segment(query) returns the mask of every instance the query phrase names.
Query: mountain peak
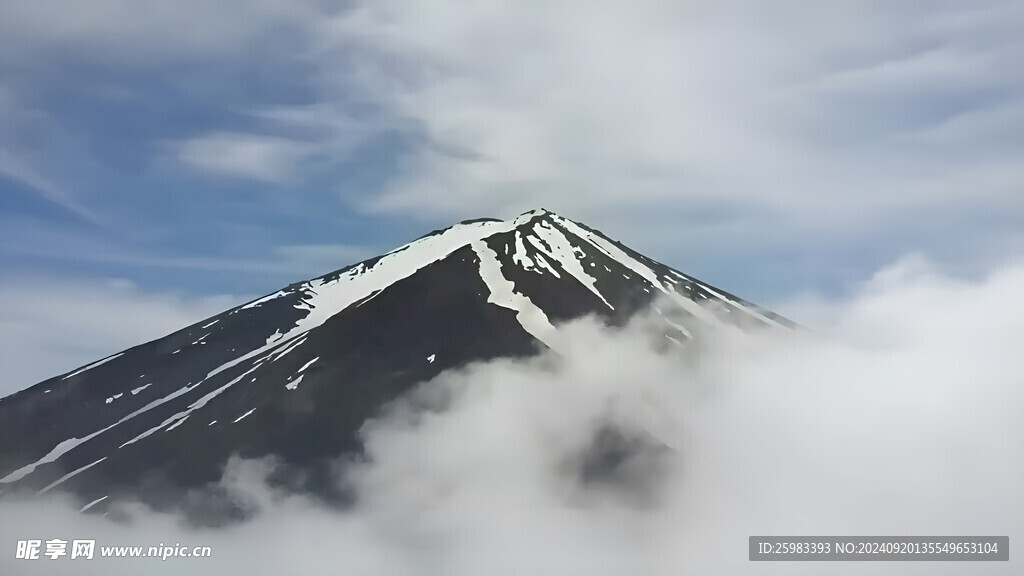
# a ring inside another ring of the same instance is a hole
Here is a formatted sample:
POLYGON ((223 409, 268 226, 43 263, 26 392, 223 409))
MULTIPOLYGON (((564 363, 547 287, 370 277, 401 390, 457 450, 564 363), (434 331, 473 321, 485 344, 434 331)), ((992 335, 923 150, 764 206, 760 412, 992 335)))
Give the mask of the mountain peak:
POLYGON ((253 457, 274 454, 296 472, 289 479, 314 492, 328 489, 321 481, 335 458, 361 450, 359 428, 386 403, 445 370, 496 357, 522 357, 561 347, 559 324, 591 313, 620 324, 661 297, 666 344, 684 346, 706 322, 742 326, 788 325, 785 319, 642 255, 588 227, 541 208, 507 220, 480 218, 435 231, 386 254, 289 286, 168 335, 50 379, 0 400, 0 438, 19 438, 0 447, 0 492, 61 489, 77 493, 88 503, 108 495, 96 511, 119 499, 140 498, 154 504, 178 505, 189 491, 216 481, 231 454, 253 457), (160 478, 141 487, 139 477, 160 478))
POLYGON ((542 207, 529 210, 521 214, 521 216, 532 215, 545 215, 558 216, 555 213, 542 207))

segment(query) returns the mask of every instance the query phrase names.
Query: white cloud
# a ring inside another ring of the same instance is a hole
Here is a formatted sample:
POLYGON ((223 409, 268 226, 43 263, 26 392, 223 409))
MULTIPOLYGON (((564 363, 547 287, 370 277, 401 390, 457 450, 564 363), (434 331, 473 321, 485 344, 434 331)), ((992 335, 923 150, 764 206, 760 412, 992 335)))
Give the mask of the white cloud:
POLYGON ((107 0, 90 4, 88 14, 69 2, 15 2, 0 27, 4 57, 23 68, 66 47, 112 68, 197 62, 232 67, 260 54, 256 47, 281 46, 279 57, 309 71, 308 102, 245 104, 260 134, 210 132, 176 144, 175 152, 188 165, 203 171, 291 186, 320 180, 352 160, 351 152, 376 134, 401 135, 402 145, 370 159, 378 170, 398 165, 382 188, 343 192, 363 211, 419 217, 436 224, 469 217, 504 216, 541 205, 614 231, 644 252, 713 269, 707 262, 753 258, 777 267, 781 251, 824 262, 854 251, 923 251, 953 262, 989 261, 987 247, 1006 243, 1024 221, 1018 186, 1022 179, 1022 76, 1010 72, 1023 58, 1024 10, 1011 0, 940 4, 782 1, 647 1, 637 4, 567 0, 543 4, 380 1, 332 5, 320 2, 147 3, 107 0))
MULTIPOLYGON (((103 544, 146 545, 168 542, 213 546, 213 560, 95 561, 80 568, 106 574, 189 570, 196 574, 271 573, 460 574, 821 574, 821 563, 754 564, 747 560, 747 537, 760 534, 791 535, 1008 535, 1013 543, 1024 537, 1024 467, 1016 454, 1024 453, 1019 344, 1024 338, 1024 309, 1016 304, 1024 288, 1024 265, 1007 266, 974 283, 946 277, 921 259, 909 259, 882 271, 849 300, 821 305, 814 317, 823 337, 706 332, 701 345, 681 355, 644 321, 622 331, 609 331, 588 320, 565 327, 566 355, 522 362, 500 360, 441 375, 365 428, 368 458, 346 476, 359 498, 354 509, 333 512, 259 488, 264 467, 234 463, 225 481, 264 510, 253 522, 223 530, 188 530, 161 516, 142 514, 136 524, 122 525, 44 505, 5 503, 0 540, 88 535, 103 544), (617 450, 612 433, 603 448, 611 469, 583 472, 603 428, 633 439, 632 450, 617 450)), ((871 563, 871 574, 963 574, 964 563, 871 563)), ((0 555, 0 567, 26 574, 54 571, 45 561, 18 562, 0 555)), ((1019 574, 1021 561, 1011 551, 1011 562, 969 566, 988 574, 1019 574)), ((862 562, 828 564, 829 574, 864 574, 862 562)))
POLYGON ((0 398, 43 380, 136 345, 158 338, 245 301, 244 297, 226 295, 193 297, 172 293, 149 293, 124 280, 87 280, 44 278, 12 278, 0 282, 0 364, 4 368, 0 380, 0 398))
MULTIPOLYGON (((901 242, 899 250, 922 249, 950 259, 942 237, 967 212, 1024 223, 1019 187, 1024 140, 1020 136, 1022 77, 1008 72, 1024 55, 1017 39, 1024 30, 1024 14, 1016 2, 993 2, 920 6, 845 2, 645 2, 641 5, 610 2, 501 3, 409 2, 366 2, 320 28, 325 54, 346 55, 354 71, 327 57, 320 64, 344 78, 347 93, 358 87, 397 116, 417 121, 429 143, 404 158, 400 171, 381 192, 360 196, 359 205, 373 212, 404 213, 440 220, 483 215, 504 215, 541 205, 587 221, 605 222, 646 251, 672 251, 680 259, 694 260, 712 252, 735 259, 742 256, 725 244, 769 246, 777 250, 805 250, 808 235, 847 247, 901 242), (706 219, 708 205, 742 225, 743 242, 723 218, 706 219), (900 224, 925 214, 931 224, 906 235, 900 224)), ((1007 228, 975 223, 973 236, 1005 236, 1007 228)))
POLYGON ((264 181, 283 184, 291 180, 295 172, 315 151, 311 144, 285 138, 250 134, 218 132, 209 134, 179 142, 176 146, 177 159, 192 168, 209 173, 264 181))

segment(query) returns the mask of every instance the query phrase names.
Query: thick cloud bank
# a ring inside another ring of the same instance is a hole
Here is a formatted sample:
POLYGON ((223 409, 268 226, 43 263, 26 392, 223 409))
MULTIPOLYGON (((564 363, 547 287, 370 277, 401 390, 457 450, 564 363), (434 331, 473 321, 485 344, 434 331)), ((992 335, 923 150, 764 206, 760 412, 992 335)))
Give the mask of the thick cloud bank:
POLYGON ((254 521, 224 529, 186 529, 173 518, 129 509, 134 520, 125 524, 79 513, 60 502, 2 505, 0 573, 191 574, 655 575, 666 574, 1012 574, 1021 572, 1018 551, 1008 563, 748 563, 749 535, 1010 535, 1012 548, 1024 538, 1024 419, 1019 418, 1024 402, 1024 305, 1024 266, 1008 266, 976 283, 944 277, 912 258, 879 273, 854 297, 841 303, 803 302, 789 307, 816 330, 786 335, 711 331, 683 349, 663 336, 657 311, 620 330, 609 330, 588 319, 563 327, 565 355, 471 366, 429 382, 365 427, 368 461, 348 469, 343 478, 358 494, 358 504, 347 512, 327 511, 301 498, 272 493, 259 482, 266 466, 258 462, 233 462, 224 481, 262 507, 254 521), (14 561, 15 541, 28 538, 95 538, 98 545, 204 545, 213 547, 213 558, 14 561))

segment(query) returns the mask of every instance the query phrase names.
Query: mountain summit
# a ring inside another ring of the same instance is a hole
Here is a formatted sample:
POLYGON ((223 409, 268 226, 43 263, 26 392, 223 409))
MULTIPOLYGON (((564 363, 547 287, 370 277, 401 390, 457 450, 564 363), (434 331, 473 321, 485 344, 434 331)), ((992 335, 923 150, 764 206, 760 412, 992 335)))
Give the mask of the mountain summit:
POLYGON ((359 428, 385 404, 444 370, 495 357, 523 357, 559 347, 559 323, 593 313, 619 325, 660 296, 675 304, 665 336, 682 346, 701 322, 725 322, 740 325, 790 325, 785 319, 646 257, 588 227, 542 209, 509 220, 473 219, 426 235, 391 252, 288 287, 165 336, 50 379, 0 400, 0 492, 73 491, 89 509, 101 510, 117 499, 137 498, 159 507, 179 507, 219 479, 230 456, 257 457, 276 455, 283 467, 275 481, 329 496, 332 461, 360 452, 359 428))

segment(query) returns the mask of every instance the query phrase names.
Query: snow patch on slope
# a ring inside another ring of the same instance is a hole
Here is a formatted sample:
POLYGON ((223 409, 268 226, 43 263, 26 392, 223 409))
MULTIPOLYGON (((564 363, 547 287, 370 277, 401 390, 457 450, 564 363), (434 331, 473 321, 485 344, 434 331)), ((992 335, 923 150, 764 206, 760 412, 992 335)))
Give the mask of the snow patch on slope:
POLYGON ((309 361, 301 367, 299 369, 296 373, 301 373, 318 360, 319 360, 319 357, 316 357, 309 361))
POLYGON ((285 387, 289 390, 293 390, 297 389, 305 374, 301 374, 293 381, 288 383, 285 387))
MULTIPOLYGON (((654 270, 629 255, 613 243, 602 237, 585 229, 571 221, 557 216, 553 216, 557 223, 573 234, 588 242, 607 256, 634 272, 649 283, 666 294, 676 303, 702 320, 710 322, 721 322, 714 314, 693 300, 681 295, 674 289, 669 287, 679 283, 672 279, 660 280, 654 270)), ((701 283, 695 281, 673 270, 672 273, 682 279, 693 282, 723 301, 763 322, 776 326, 783 326, 759 312, 730 299, 701 283)))
MULTIPOLYGON (((534 265, 533 261, 527 254, 521 232, 517 230, 515 234, 515 252, 512 254, 514 263, 529 271, 534 265)), ((508 250, 508 246, 506 246, 506 250, 508 250)))
POLYGON ((535 338, 556 351, 559 349, 557 332, 543 311, 527 297, 515 292, 513 283, 504 277, 496 254, 483 241, 476 241, 471 244, 480 261, 480 276, 490 292, 488 302, 517 312, 517 319, 522 327, 535 338))
POLYGON ((263 297, 241 307, 237 310, 243 310, 258 307, 268 301, 288 295, 291 292, 287 290, 282 290, 263 297))
POLYGON ((233 421, 233 423, 237 423, 251 414, 255 411, 255 408, 253 408, 248 411, 233 421))
POLYGON ((82 507, 79 511, 80 513, 88 510, 109 497, 109 494, 102 497, 97 499, 96 499, 82 507))
POLYGON ((66 474, 57 480, 48 485, 39 491, 38 494, 42 494, 61 484, 71 478, 107 459, 103 457, 91 463, 66 474))
POLYGON ((539 226, 533 226, 533 235, 529 239, 532 245, 539 251, 559 263, 563 269, 599 298, 605 305, 614 311, 614 307, 608 302, 596 287, 596 279, 588 274, 581 265, 578 258, 581 251, 574 247, 569 240, 559 231, 549 226, 546 222, 542 221, 539 226))
POLYGON ((108 362, 121 356, 125 353, 123 352, 116 354, 87 365, 61 378, 61 380, 65 380, 88 370, 90 370, 108 362))

